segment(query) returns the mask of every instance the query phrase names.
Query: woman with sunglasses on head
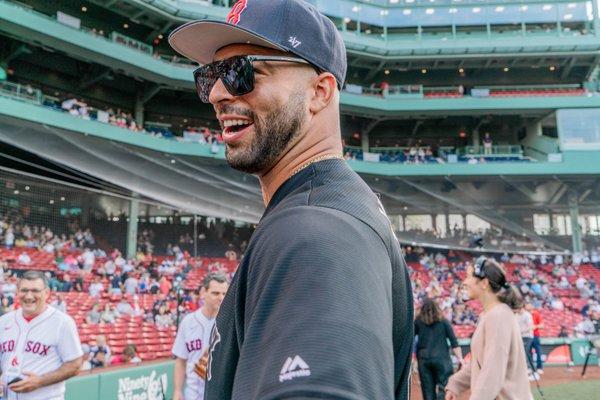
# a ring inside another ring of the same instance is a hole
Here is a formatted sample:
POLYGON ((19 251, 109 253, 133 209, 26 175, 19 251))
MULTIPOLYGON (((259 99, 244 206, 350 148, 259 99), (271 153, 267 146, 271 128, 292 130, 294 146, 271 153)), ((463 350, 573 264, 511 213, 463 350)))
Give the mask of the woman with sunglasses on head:
POLYGON ((426 297, 415 321, 415 335, 418 336, 417 351, 418 368, 421 385, 423 400, 435 400, 442 395, 448 380, 453 371, 452 363, 450 357, 449 350, 450 346, 462 366, 463 361, 462 352, 450 322, 444 318, 443 314, 435 300, 426 297))
POLYGON ((471 342, 471 360, 459 371, 451 377, 446 388, 446 400, 457 400, 459 395, 467 389, 471 390, 470 400, 528 400, 532 399, 527 372, 526 358, 520 331, 514 312, 520 305, 520 295, 508 282, 504 271, 494 259, 482 257, 475 264, 467 269, 467 275, 463 283, 470 299, 477 300, 482 303, 483 309, 471 342))

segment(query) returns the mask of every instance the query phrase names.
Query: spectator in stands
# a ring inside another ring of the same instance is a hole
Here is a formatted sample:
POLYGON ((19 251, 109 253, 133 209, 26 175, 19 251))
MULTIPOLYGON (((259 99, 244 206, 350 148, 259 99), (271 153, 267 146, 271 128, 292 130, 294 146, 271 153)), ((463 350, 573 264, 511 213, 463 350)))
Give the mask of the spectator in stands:
POLYGON ((144 315, 144 310, 140 307, 138 295, 134 295, 133 298, 134 302, 133 307, 133 316, 140 316, 144 315))
POLYGON ((114 273, 110 279, 110 293, 116 295, 121 295, 122 293, 122 283, 121 274, 117 273, 114 273))
POLYGON ((483 140, 484 154, 487 155, 492 155, 493 144, 492 139, 489 132, 485 132, 483 140))
POLYGON ((9 297, 5 296, 3 296, 0 303, 0 316, 5 314, 14 310, 14 305, 9 297))
POLYGON ((560 338, 567 338, 569 337, 569 333, 566 326, 565 325, 561 325, 560 330, 557 336, 560 338))
POLYGON ((125 281, 124 284, 125 294, 129 294, 132 295, 136 293, 138 286, 138 281, 133 275, 129 275, 125 281))
POLYGON ((108 259, 103 265, 102 272, 107 276, 112 276, 115 274, 116 270, 116 265, 112 259, 108 259))
POLYGON ((123 297, 122 297, 116 307, 116 311, 121 315, 125 315, 132 316, 134 312, 133 308, 129 302, 123 297))
POLYGON ((170 292, 172 288, 172 284, 171 283, 166 276, 162 276, 159 282, 159 286, 160 292, 161 293, 164 295, 166 295, 170 292))
POLYGON ((100 304, 96 303, 92 306, 92 308, 88 313, 86 319, 87 323, 90 324, 96 324, 100 323, 101 317, 101 313, 99 310, 99 305, 100 304))
POLYGON ((91 358, 90 350, 90 346, 87 344, 83 343, 82 345, 83 357, 83 362, 81 367, 81 371, 87 371, 91 369, 92 368, 90 360, 91 358))
POLYGON ((85 248, 84 252, 82 253, 81 257, 83 261, 83 269, 87 271, 91 271, 94 266, 95 262, 95 256, 93 252, 88 248, 85 248))
POLYGON ((538 309, 534 307, 531 303, 527 303, 526 308, 531 314, 533 322, 533 337, 532 341, 530 345, 527 349, 527 355, 531 356, 531 351, 534 350, 536 355, 536 363, 535 367, 538 374, 543 374, 543 366, 541 344, 540 338, 541 336, 541 331, 544 327, 542 319, 541 314, 538 309))
POLYGON ((10 298, 12 300, 15 298, 17 290, 17 280, 16 276, 12 275, 5 282, 2 286, 2 296, 10 298))
POLYGON ((100 334, 96 336, 95 344, 96 343, 94 347, 91 348, 92 352, 93 352, 98 349, 101 348, 105 349, 109 359, 111 358, 112 352, 110 347, 107 343, 107 340, 105 335, 104 334, 100 334))
POLYGON ((595 333, 595 326, 593 322, 590 318, 591 317, 586 317, 580 322, 575 326, 575 332, 577 337, 580 338, 588 338, 588 336, 595 333))
POLYGON ((110 303, 106 303, 103 311, 101 314, 101 322, 103 323, 107 323, 111 324, 114 323, 119 316, 119 314, 115 309, 110 303))
MULTIPOLYGON (((66 111, 72 114, 73 116, 72 110, 76 109, 77 102, 78 102, 76 98, 69 98, 71 99, 64 100, 61 104, 61 108, 66 111)), ((75 114, 76 116, 76 112, 75 110, 75 114)))
POLYGON ((114 357, 111 361, 111 365, 132 364, 137 364, 141 362, 141 360, 137 354, 137 347, 133 344, 128 344, 124 349, 122 355, 118 355, 114 357))
POLYGON ((64 299, 64 296, 60 294, 57 294, 56 299, 55 299, 51 302, 51 306, 63 312, 63 313, 67 313, 67 304, 64 299))
POLYGON ((31 259, 28 253, 27 252, 23 252, 18 256, 17 261, 19 264, 27 266, 27 265, 31 264, 31 259))
POLYGON ((530 370, 533 363, 530 350, 533 339, 533 330, 534 326, 533 319, 530 312, 526 310, 524 304, 520 303, 517 311, 516 312, 517 319, 519 326, 524 347, 524 349, 527 359, 527 366, 529 373, 529 380, 535 380, 539 379, 539 375, 534 371, 530 370))
POLYGON ((9 249, 10 249, 14 246, 15 238, 14 232, 12 226, 10 226, 7 230, 4 238, 5 242, 5 246, 9 249))
POLYGON ((173 320, 172 316, 169 312, 168 308, 166 304, 164 304, 159 307, 158 312, 154 319, 156 324, 158 328, 164 328, 173 325, 173 320))
POLYGON ((62 280, 60 290, 62 292, 69 292, 72 290, 73 286, 71 279, 69 274, 65 273, 62 280))
POLYGON ((92 355, 89 361, 92 369, 98 368, 102 368, 108 365, 109 365, 109 363, 106 349, 102 348, 99 348, 94 351, 90 354, 92 355))
POLYGON ((495 260, 481 257, 474 266, 469 266, 464 284, 468 292, 468 298, 478 300, 484 307, 471 342, 471 361, 450 378, 446 390, 446 400, 457 400, 460 393, 470 388, 472 399, 502 397, 500 398, 531 399, 530 387, 527 377, 527 368, 521 335, 516 317, 513 312, 518 306, 519 296, 516 290, 508 283, 506 273, 495 260), (499 375, 498 370, 506 372, 499 375))
POLYGON ((95 277, 93 281, 90 285, 88 290, 91 297, 98 297, 104 291, 104 287, 100 280, 100 277, 95 277))
POLYGON ((449 351, 451 347, 462 366, 463 360, 462 353, 450 322, 444 318, 438 305, 434 300, 426 298, 415 321, 415 334, 418 338, 417 347, 417 360, 423 400, 436 400, 444 392, 448 379, 452 375, 453 369, 449 351))
POLYGON ((78 292, 83 292, 83 283, 84 285, 83 279, 85 274, 86 274, 85 270, 78 270, 76 273, 76 277, 74 281, 74 290, 78 292))

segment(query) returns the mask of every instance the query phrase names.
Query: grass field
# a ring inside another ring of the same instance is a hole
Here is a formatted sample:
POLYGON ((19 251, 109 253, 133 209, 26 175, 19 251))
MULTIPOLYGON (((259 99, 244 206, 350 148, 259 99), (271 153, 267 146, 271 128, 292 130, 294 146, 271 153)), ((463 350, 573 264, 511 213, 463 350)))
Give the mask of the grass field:
MULTIPOLYGON (((595 380, 591 381, 581 381, 562 384, 542 388, 545 400, 595 400, 600 399, 600 380, 595 380)), ((542 398, 535 388, 533 390, 534 396, 536 400, 542 400, 542 398)))
MULTIPOLYGON (((582 368, 579 366, 574 368, 558 367, 549 367, 544 369, 545 373, 541 376, 540 383, 545 397, 542 399, 533 382, 531 384, 531 392, 536 400, 600 400, 600 367, 596 366, 592 366, 588 368, 585 379, 581 377, 582 368)), ((422 400, 419 386, 418 373, 413 374, 412 396, 410 400, 422 400)), ((469 400, 469 393, 467 392, 459 396, 459 400, 469 400)))

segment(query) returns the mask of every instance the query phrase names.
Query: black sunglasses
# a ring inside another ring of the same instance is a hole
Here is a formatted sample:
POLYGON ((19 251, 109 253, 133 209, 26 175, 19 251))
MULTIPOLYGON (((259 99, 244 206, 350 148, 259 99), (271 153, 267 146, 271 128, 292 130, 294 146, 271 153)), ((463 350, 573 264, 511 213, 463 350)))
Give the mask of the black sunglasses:
POLYGON ((308 64, 314 67, 316 72, 320 74, 320 70, 304 59, 294 57, 278 56, 244 55, 242 56, 236 56, 204 65, 196 69, 193 73, 197 92, 199 97, 202 102, 209 103, 209 96, 216 82, 220 79, 229 93, 234 96, 241 96, 250 93, 254 88, 254 69, 252 63, 255 61, 266 61, 289 62, 308 64))

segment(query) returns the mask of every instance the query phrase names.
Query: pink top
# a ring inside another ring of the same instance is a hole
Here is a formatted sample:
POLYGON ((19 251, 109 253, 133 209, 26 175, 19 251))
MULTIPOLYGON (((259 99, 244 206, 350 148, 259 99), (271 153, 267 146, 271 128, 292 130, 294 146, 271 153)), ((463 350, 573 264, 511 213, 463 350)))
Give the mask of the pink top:
POLYGON ((524 347, 516 317, 510 307, 505 304, 499 304, 481 315, 471 343, 471 360, 459 371, 451 377, 446 388, 454 393, 459 394, 470 388, 471 392, 470 400, 528 400, 533 399, 528 378, 524 347))

